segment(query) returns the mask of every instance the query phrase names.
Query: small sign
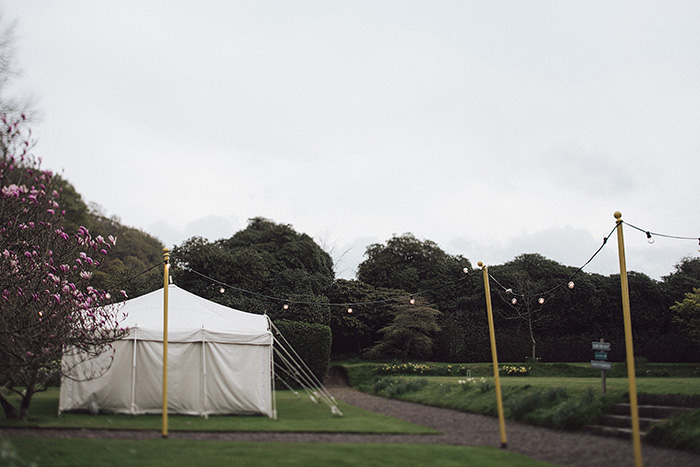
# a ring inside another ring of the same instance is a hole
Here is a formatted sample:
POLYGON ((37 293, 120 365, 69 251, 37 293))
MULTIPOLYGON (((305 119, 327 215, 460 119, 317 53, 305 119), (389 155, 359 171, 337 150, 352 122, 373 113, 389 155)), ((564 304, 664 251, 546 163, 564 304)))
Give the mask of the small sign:
POLYGON ((607 360, 607 352, 603 351, 596 351, 594 354, 595 361, 596 360, 607 360))
POLYGON ((610 351, 611 347, 611 346, 610 342, 605 342, 593 341, 592 344, 592 349, 598 351, 610 351))
POLYGON ((591 367, 595 369, 606 370, 612 370, 612 363, 610 362, 598 360, 591 360, 591 367))

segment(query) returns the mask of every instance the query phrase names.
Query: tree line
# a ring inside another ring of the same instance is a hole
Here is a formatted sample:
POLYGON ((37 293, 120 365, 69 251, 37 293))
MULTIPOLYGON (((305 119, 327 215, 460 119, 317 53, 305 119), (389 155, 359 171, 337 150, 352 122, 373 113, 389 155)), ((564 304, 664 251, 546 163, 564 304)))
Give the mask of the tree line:
MULTIPOLYGON (((410 233, 394 236, 385 243, 369 245, 354 280, 335 279, 330 256, 306 234, 298 234, 292 227, 261 218, 252 219, 248 227, 229 238, 212 242, 195 237, 175 248, 172 255, 180 269, 176 277, 181 286, 210 299, 243 310, 267 314, 273 319, 286 319, 329 325, 332 331, 332 353, 335 358, 418 358, 445 361, 486 361, 490 358, 483 275, 462 255, 449 255, 431 240, 420 240, 410 233)), ((619 274, 607 276, 578 270, 536 254, 522 254, 509 262, 489 268, 499 355, 505 361, 522 361, 529 357, 549 361, 583 361, 591 359, 590 341, 604 339, 612 344, 611 359, 624 360, 624 347, 619 274)), ((698 349, 692 318, 683 320, 678 306, 700 283, 700 258, 685 258, 660 282, 638 272, 628 272, 636 353, 652 361, 693 361, 698 349)))

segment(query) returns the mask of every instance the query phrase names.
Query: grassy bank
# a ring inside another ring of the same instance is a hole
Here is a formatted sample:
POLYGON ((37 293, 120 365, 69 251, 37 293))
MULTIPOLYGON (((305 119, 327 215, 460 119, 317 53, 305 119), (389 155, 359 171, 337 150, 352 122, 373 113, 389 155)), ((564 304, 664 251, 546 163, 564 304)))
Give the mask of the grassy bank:
MULTIPOLYGON (((606 395, 602 394, 600 371, 591 369, 589 364, 537 364, 533 365, 513 364, 502 364, 499 370, 506 418, 541 426, 570 430, 577 430, 588 424, 595 424, 611 405, 628 399, 629 389, 627 377, 606 377, 606 395)), ((488 364, 464 365, 425 363, 389 364, 362 363, 344 365, 350 384, 361 390, 386 397, 493 416, 498 416, 492 366, 488 364)), ((700 378, 696 377, 698 364, 663 365, 642 363, 643 376, 636 378, 637 394, 683 395, 700 397, 700 378), (663 374, 656 377, 647 376, 653 374, 663 374)), ((654 427, 648 438, 650 442, 667 447, 687 449, 700 452, 700 410, 684 416, 671 418, 654 427)))

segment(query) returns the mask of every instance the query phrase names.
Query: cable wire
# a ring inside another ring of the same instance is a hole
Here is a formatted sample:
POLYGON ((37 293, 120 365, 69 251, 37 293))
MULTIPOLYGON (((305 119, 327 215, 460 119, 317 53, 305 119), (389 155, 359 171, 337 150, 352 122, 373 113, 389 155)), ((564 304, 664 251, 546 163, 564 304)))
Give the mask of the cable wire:
POLYGON ((656 236, 666 238, 684 240, 698 240, 700 243, 700 237, 679 236, 675 235, 671 235, 660 233, 649 231, 636 226, 625 221, 621 221, 625 224, 632 228, 642 232, 646 234, 650 239, 650 236, 656 236))
POLYGON ((360 302, 345 302, 341 303, 323 302, 314 302, 295 300, 290 300, 277 297, 248 290, 228 284, 188 267, 183 267, 183 270, 189 271, 217 284, 224 287, 244 293, 262 298, 287 304, 315 305, 324 306, 352 306, 371 305, 404 300, 417 296, 422 295, 439 290, 464 280, 468 277, 466 274, 460 278, 433 288, 420 291, 392 297, 386 299, 360 302))
MULTIPOLYGON (((600 253, 607 243, 608 240, 618 226, 616 225, 607 236, 603 237, 603 241, 599 248, 594 252, 588 260, 564 281, 548 290, 530 295, 536 296, 538 295, 542 296, 551 294, 556 290, 566 285, 569 285, 574 278, 600 253)), ((501 284, 498 280, 489 273, 489 278, 491 279, 505 291, 511 293, 515 296, 525 297, 525 295, 512 292, 512 288, 507 288, 501 284)))

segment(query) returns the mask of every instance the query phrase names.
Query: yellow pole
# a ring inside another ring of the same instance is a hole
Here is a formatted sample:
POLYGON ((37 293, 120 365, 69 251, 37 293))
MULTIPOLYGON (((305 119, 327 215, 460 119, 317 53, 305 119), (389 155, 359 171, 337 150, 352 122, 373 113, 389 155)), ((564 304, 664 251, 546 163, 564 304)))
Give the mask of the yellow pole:
POLYGON ((168 297, 169 275, 169 249, 164 248, 164 303, 163 324, 164 328, 163 335, 163 365, 162 414, 162 438, 168 438, 168 412, 167 389, 167 376, 168 354, 168 297))
POLYGON ((488 274, 488 268, 480 261, 477 265, 482 268, 483 272, 489 329, 494 373, 494 380, 496 392, 500 431, 501 443, 501 448, 507 448, 507 443, 505 425, 504 412, 503 407, 499 373, 498 368, 498 362, 494 326, 490 289, 488 274))
POLYGON ((630 400, 630 406, 632 421, 632 426, 633 442, 635 461, 635 466, 640 467, 643 465, 638 411, 636 381, 633 346, 628 281, 626 265, 624 243, 621 213, 618 211, 613 214, 616 219, 619 256, 622 299, 624 325, 626 348, 626 355, 630 400))

